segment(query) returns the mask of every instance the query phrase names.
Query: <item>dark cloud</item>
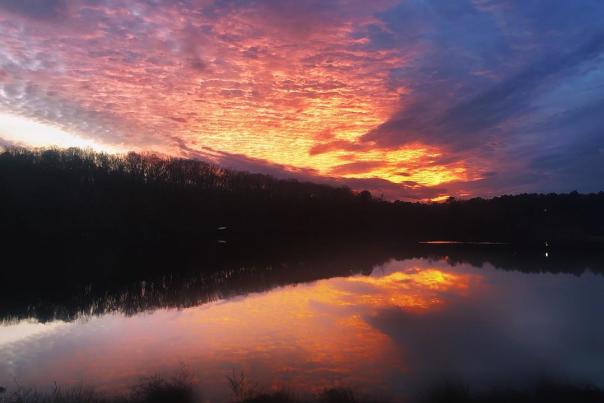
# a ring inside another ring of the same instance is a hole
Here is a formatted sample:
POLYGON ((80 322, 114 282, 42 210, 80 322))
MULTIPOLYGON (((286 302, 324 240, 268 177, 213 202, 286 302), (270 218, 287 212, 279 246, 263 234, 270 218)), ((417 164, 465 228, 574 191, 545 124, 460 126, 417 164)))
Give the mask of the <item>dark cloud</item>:
POLYGON ((541 126, 539 133, 545 136, 555 130, 559 136, 566 138, 566 141, 557 140, 536 155, 531 161, 530 168, 540 173, 549 180, 546 184, 547 190, 554 191, 562 186, 564 191, 570 191, 580 189, 591 192, 601 191, 603 187, 604 169, 604 121, 600 118, 604 113, 604 101, 596 101, 585 106, 564 114, 541 126), (580 183, 575 178, 581 178, 580 183))
POLYGON ((309 151, 309 155, 313 156, 337 150, 352 151, 352 152, 365 151, 372 149, 374 146, 366 142, 357 142, 345 140, 335 140, 331 141, 318 143, 311 147, 309 151))
POLYGON ((604 35, 598 34, 592 38, 584 45, 566 55, 549 57, 529 67, 522 72, 502 82, 491 89, 468 101, 454 107, 447 112, 439 122, 441 131, 461 136, 465 133, 476 134, 502 123, 516 115, 530 113, 530 104, 538 89, 557 75, 572 74, 571 70, 582 64, 590 61, 601 53, 604 48, 604 35))
POLYGON ((333 167, 330 171, 331 174, 336 175, 343 175, 348 174, 363 173, 368 172, 376 168, 388 166, 388 164, 382 161, 357 161, 343 164, 333 167))
MULTIPOLYGON (((401 98, 402 108, 388 120, 363 136, 358 146, 364 143, 393 148, 419 142, 433 145, 446 150, 442 162, 463 161, 479 155, 492 162, 491 175, 473 183, 451 185, 480 192, 496 185, 499 192, 536 191, 561 191, 574 187, 589 192, 601 187, 588 174, 589 170, 596 172, 602 164, 600 149, 602 134, 600 99, 604 86, 603 64, 604 34, 598 21, 604 13, 604 4, 594 1, 579 5, 565 1, 512 3, 488 1, 474 2, 460 0, 445 3, 427 2, 405 2, 381 16, 384 26, 370 30, 372 45, 378 48, 421 47, 425 57, 390 71, 391 88, 406 86, 408 93, 401 98)), ((322 143, 316 147, 318 151, 330 148, 322 143)))
POLYGON ((490 135, 486 131, 494 128, 515 116, 521 116, 531 113, 530 105, 538 90, 558 75, 573 74, 572 70, 583 64, 591 61, 604 51, 604 34, 597 34, 586 43, 569 53, 559 56, 550 56, 530 66, 521 72, 506 79, 476 96, 452 107, 439 116, 434 116, 429 105, 417 104, 402 112, 400 116, 391 119, 365 135, 361 140, 375 142, 382 145, 393 146, 419 141, 444 146, 453 150, 482 147, 490 135))
POLYGON ((0 0, 0 7, 8 11, 20 14, 31 18, 43 20, 52 20, 64 16, 67 11, 67 3, 63 0, 0 0))

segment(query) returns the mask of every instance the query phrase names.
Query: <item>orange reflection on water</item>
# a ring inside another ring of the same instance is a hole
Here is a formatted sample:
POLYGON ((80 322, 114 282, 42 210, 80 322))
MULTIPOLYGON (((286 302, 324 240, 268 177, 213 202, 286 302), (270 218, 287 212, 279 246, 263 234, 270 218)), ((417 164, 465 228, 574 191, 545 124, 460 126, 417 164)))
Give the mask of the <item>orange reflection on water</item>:
POLYGON ((462 295, 466 293, 473 278, 471 276, 449 273, 436 269, 425 269, 393 273, 379 278, 371 277, 353 277, 348 280, 352 282, 358 282, 374 286, 379 291, 365 294, 357 298, 364 304, 380 308, 394 306, 408 310, 415 309, 423 310, 432 308, 443 303, 443 299, 439 297, 438 292, 454 291, 462 295))
MULTIPOLYGON (((140 377, 168 371, 184 363, 191 368, 204 392, 220 401, 229 394, 224 377, 234 370, 243 370, 265 387, 275 389, 284 387, 309 392, 340 385, 351 386, 360 390, 388 390, 388 374, 395 376, 409 371, 399 346, 373 325, 371 319, 383 309, 404 309, 419 314, 446 306, 448 296, 471 293, 482 279, 476 275, 448 272, 432 267, 409 266, 401 268, 396 262, 385 267, 383 274, 327 279, 308 284, 294 285, 181 310, 167 309, 131 317, 108 315, 81 323, 71 323, 60 328, 41 342, 24 340, 22 346, 28 353, 21 374, 31 379, 19 378, 22 383, 44 384, 53 379, 62 384, 94 381, 101 390, 115 390, 117 385, 126 386, 140 377), (62 354, 49 354, 44 348, 54 349, 62 354)), ((18 362, 19 352, 14 350, 12 355, 18 362)))
MULTIPOLYGON (((388 337, 366 321, 380 310, 390 308, 410 310, 419 313, 446 306, 446 297, 441 294, 465 295, 477 279, 472 275, 448 273, 435 268, 422 269, 413 268, 379 276, 357 276, 318 281, 312 284, 281 288, 268 293, 249 296, 236 301, 216 304, 206 309, 195 309, 184 325, 188 328, 205 328, 204 349, 228 361, 243 364, 256 361, 261 357, 267 359, 264 363, 275 388, 286 386, 309 391, 318 391, 338 383, 375 387, 381 385, 384 367, 396 372, 405 372, 407 369, 401 355, 396 353, 397 348, 388 337)), ((258 369, 249 369, 252 374, 258 369)))

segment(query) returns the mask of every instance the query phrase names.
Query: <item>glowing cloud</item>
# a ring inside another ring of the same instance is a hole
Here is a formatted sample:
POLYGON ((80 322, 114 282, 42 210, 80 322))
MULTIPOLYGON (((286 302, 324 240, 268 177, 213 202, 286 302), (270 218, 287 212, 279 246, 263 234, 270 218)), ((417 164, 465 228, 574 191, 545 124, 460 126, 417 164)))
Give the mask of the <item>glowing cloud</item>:
POLYGON ((72 2, 0 2, 0 107, 9 114, 33 117, 36 122, 47 122, 83 140, 68 140, 65 134, 2 133, 21 143, 85 145, 123 144, 128 149, 154 150, 187 157, 201 157, 211 152, 220 164, 274 173, 312 172, 314 178, 345 179, 356 186, 372 181, 371 190, 384 190, 388 196, 427 199, 447 195, 480 195, 524 191, 599 190, 604 144, 600 115, 603 83, 601 18, 604 4, 596 0, 586 0, 580 8, 565 0, 501 5, 491 1, 457 0, 446 1, 272 0, 227 2, 208 0, 163 1, 111 0, 91 2, 77 0, 72 2))

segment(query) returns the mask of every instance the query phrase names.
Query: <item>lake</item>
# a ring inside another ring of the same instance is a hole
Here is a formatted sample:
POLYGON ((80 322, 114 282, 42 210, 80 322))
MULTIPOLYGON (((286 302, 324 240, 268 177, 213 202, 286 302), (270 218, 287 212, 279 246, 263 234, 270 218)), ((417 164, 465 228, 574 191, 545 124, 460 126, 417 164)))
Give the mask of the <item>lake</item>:
POLYGON ((5 318, 0 325, 0 384, 9 388, 17 383, 45 390, 57 385, 87 385, 109 394, 122 392, 147 375, 169 376, 183 370, 190 374, 208 401, 222 401, 231 397, 226 376, 244 376, 258 388, 269 391, 284 388, 304 394, 342 385, 364 394, 398 400, 418 396, 431 385, 446 380, 459 380, 474 389, 524 385, 548 377, 604 387, 604 277, 599 263, 585 263, 572 258, 557 259, 556 252, 537 251, 528 258, 511 251, 497 252, 501 245, 443 247, 426 245, 421 254, 382 256, 355 266, 355 259, 341 260, 324 253, 319 260, 266 266, 242 267, 210 276, 198 275, 176 280, 170 275, 154 281, 140 281, 123 289, 58 309, 43 317, 30 307, 5 318))

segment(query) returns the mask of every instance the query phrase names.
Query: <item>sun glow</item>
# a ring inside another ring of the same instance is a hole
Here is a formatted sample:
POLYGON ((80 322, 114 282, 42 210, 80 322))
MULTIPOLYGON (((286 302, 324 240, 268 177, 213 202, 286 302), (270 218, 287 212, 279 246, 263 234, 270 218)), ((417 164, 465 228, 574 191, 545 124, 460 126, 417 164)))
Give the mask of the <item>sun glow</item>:
POLYGON ((96 151, 115 152, 123 152, 127 150, 124 147, 106 144, 74 134, 68 132, 60 128, 50 124, 37 121, 21 116, 4 112, 0 112, 0 138, 13 144, 31 147, 50 147, 54 146, 63 148, 76 147, 84 149, 92 149, 96 151))
POLYGON ((442 195, 435 197, 429 200, 432 202, 439 203, 440 203, 448 200, 451 196, 449 195, 442 195))
POLYGON ((363 172, 357 172, 343 173, 342 177, 353 178, 381 178, 396 183, 414 183, 424 186, 434 186, 450 182, 462 180, 468 180, 471 176, 461 162, 449 165, 434 164, 434 159, 441 155, 421 146, 411 146, 403 149, 383 151, 373 151, 365 153, 356 161, 376 161, 375 166, 363 172))

